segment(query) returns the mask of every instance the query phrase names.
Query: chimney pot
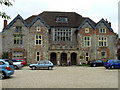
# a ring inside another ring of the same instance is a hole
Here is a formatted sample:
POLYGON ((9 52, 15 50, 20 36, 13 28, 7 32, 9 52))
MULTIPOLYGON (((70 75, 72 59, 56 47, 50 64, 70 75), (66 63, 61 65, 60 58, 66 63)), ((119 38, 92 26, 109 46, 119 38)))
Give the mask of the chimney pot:
POLYGON ((6 28, 7 24, 7 20, 4 20, 4 28, 6 28))

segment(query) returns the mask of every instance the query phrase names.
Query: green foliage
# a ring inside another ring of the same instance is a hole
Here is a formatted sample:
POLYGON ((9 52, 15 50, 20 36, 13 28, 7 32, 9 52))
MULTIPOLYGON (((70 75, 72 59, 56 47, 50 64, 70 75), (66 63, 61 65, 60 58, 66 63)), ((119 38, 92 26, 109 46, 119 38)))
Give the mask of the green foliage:
POLYGON ((9 57, 8 52, 3 52, 2 57, 2 59, 8 59, 9 57))
POLYGON ((29 66, 31 64, 28 64, 24 66, 29 66))
MULTIPOLYGON (((3 5, 8 6, 8 7, 12 6, 12 3, 8 0, 0 0, 0 4, 3 5)), ((10 19, 10 15, 9 17, 5 12, 0 12, 0 17, 4 18, 5 19, 10 19)))
POLYGON ((8 0, 0 0, 0 4, 2 5, 3 4, 9 7, 10 6, 12 6, 12 3, 8 0))
POLYGON ((0 12, 0 17, 1 17, 5 19, 10 19, 10 16, 6 15, 6 13, 4 12, 0 12))

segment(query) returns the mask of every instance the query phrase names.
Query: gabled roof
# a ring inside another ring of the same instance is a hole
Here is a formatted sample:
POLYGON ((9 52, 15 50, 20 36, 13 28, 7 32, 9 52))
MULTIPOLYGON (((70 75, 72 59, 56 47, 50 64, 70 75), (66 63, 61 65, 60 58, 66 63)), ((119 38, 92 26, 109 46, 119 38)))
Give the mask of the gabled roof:
POLYGON ((95 28, 99 28, 97 27, 102 23, 104 23, 109 30, 110 28, 110 31, 114 31, 113 30, 108 24, 107 22, 106 24, 106 22, 103 18, 97 23, 95 28))
POLYGON ((39 18, 43 24, 49 29, 50 29, 49 25, 39 16, 37 16, 29 25, 30 28, 39 18))
POLYGON ((2 32, 7 29, 8 29, 19 19, 23 22, 26 27, 28 27, 27 23, 26 23, 22 17, 18 14, 6 27, 7 28, 4 28, 2 32))
POLYGON ((91 25, 94 30, 95 28, 95 27, 93 23, 94 22, 90 22, 92 21, 88 18, 86 18, 83 22, 78 28, 78 31, 87 21, 90 25, 90 27, 91 25))

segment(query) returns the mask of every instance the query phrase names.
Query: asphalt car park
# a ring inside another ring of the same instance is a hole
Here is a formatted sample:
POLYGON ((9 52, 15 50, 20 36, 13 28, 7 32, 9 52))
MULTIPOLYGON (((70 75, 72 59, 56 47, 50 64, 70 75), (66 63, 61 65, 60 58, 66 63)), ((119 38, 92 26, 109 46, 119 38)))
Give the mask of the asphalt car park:
POLYGON ((22 70, 15 70, 15 72, 11 77, 0 81, 2 81, 2 88, 118 88, 118 69, 105 69, 105 67, 97 67, 79 66, 68 66, 64 67, 57 66, 53 67, 53 70, 42 69, 34 70, 33 70, 28 67, 23 67, 22 70))

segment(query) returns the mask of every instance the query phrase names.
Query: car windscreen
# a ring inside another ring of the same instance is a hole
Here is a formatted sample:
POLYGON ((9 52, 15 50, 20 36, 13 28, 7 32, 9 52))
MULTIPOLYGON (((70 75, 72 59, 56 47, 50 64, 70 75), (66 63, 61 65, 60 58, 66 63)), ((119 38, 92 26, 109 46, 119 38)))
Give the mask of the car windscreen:
POLYGON ((13 61, 9 60, 4 60, 10 64, 8 65, 13 65, 13 61))
POLYGON ((25 60, 20 60, 22 62, 25 60))
POLYGON ((19 62, 21 61, 17 60, 15 61, 19 62))
POLYGON ((109 60, 106 60, 106 63, 109 63, 109 60))
POLYGON ((11 60, 14 62, 20 62, 17 60, 11 60))
POLYGON ((115 60, 111 61, 114 63, 117 63, 117 61, 115 60))

